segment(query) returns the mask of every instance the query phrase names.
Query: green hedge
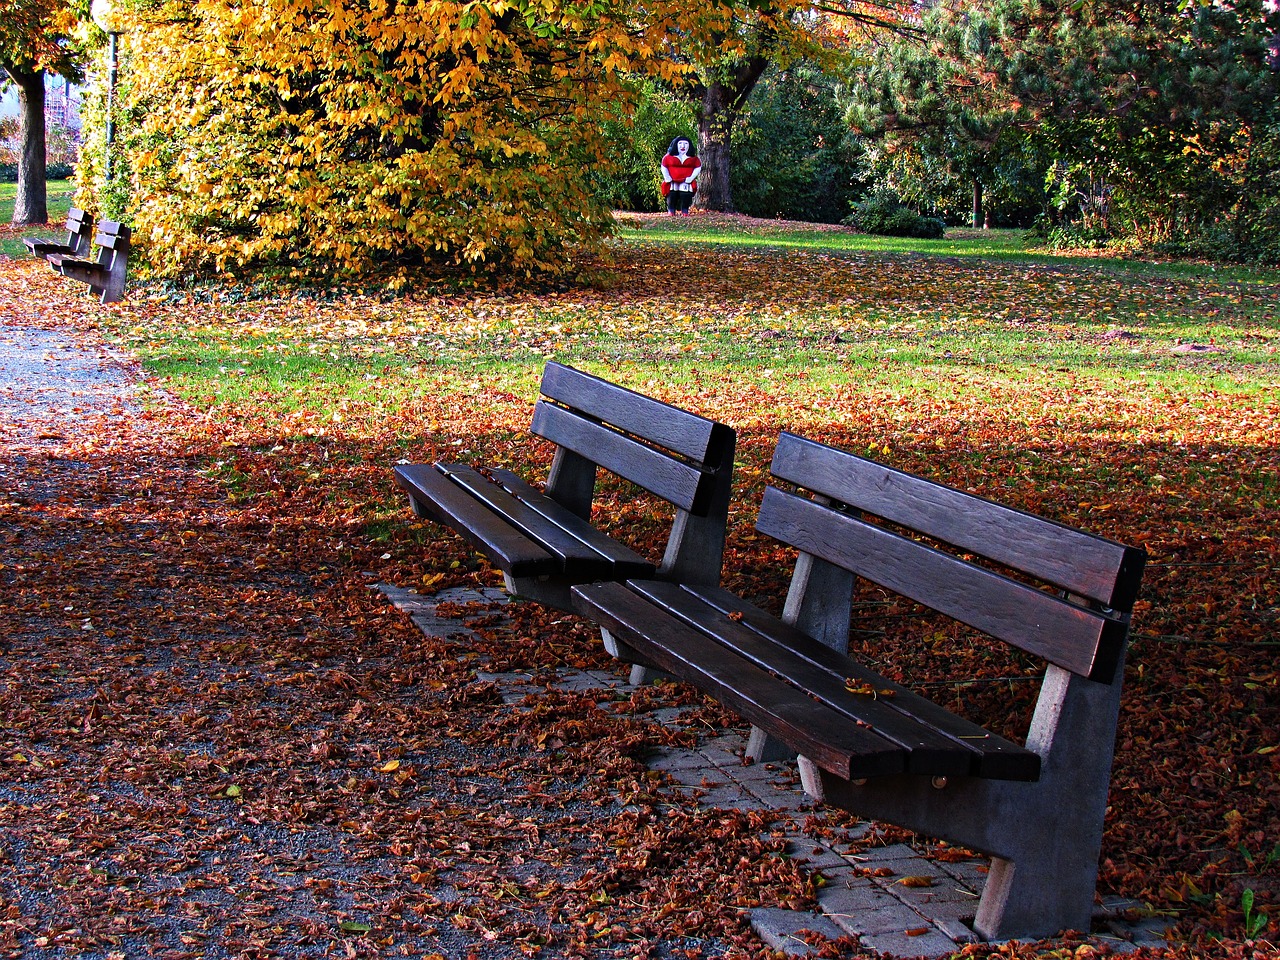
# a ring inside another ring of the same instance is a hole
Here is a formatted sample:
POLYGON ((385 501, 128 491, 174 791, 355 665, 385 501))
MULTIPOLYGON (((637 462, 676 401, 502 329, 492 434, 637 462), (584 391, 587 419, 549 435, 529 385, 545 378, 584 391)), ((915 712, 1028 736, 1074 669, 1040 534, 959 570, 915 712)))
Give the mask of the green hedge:
MULTIPOLYGON (((46 180, 68 180, 74 176, 74 167, 69 164, 49 164, 46 169, 46 180)), ((0 164, 0 182, 11 183, 16 183, 18 176, 17 164, 0 164)))

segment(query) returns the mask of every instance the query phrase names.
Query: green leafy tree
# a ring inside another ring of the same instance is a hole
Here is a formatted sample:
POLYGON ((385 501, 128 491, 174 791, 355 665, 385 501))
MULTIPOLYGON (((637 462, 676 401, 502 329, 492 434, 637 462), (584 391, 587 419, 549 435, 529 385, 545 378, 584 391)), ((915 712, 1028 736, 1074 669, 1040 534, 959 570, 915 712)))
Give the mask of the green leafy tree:
POLYGON ((863 156, 847 133, 837 96, 837 81, 812 62, 802 61, 785 70, 771 69, 761 81, 733 136, 733 195, 740 212, 760 217, 835 223, 847 216, 852 201, 863 193, 863 156))
POLYGON ((87 11, 87 4, 70 3, 65 0, 0 0, 0 71, 17 87, 20 107, 20 122, 17 188, 12 224, 43 223, 47 221, 45 87, 46 74, 53 72, 74 80, 80 77, 80 49, 74 38, 78 22, 87 11))
POLYGON ((845 53, 853 36, 905 30, 903 7, 887 0, 834 0, 816 7, 791 0, 753 0, 724 8, 729 19, 708 24, 709 30, 689 36, 676 48, 680 57, 688 62, 690 70, 677 90, 692 107, 698 126, 699 155, 703 166, 695 205, 704 209, 733 212, 732 138, 739 119, 753 91, 771 65, 783 70, 805 60, 833 67, 845 53))
POLYGON ((1035 118, 1007 88, 1009 63, 998 41, 1002 27, 1000 7, 976 8, 937 6, 924 13, 918 34, 865 48, 853 61, 846 96, 846 118, 852 130, 871 144, 872 161, 883 185, 916 207, 929 209, 956 219, 962 201, 974 228, 987 225, 989 200, 1005 210, 1025 209, 1044 174, 1028 138, 1035 118))
POLYGON ((1255 0, 1232 4, 1114 3, 1103 0, 1063 6, 1031 0, 1000 0, 991 4, 933 8, 922 19, 923 44, 898 46, 891 52, 870 51, 856 80, 852 124, 883 138, 886 154, 905 146, 949 171, 984 182, 1021 154, 1047 171, 1062 215, 1101 235, 1125 234, 1148 244, 1222 230, 1224 221, 1249 224, 1276 163, 1271 136, 1277 108, 1277 71, 1267 58, 1280 24, 1276 11, 1255 0))

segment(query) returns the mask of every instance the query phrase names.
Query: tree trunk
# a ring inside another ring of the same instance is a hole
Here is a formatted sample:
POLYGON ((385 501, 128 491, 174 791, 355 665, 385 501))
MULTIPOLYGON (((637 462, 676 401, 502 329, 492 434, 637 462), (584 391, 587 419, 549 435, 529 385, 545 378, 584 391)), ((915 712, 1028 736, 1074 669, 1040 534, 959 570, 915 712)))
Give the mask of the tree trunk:
POLYGON ((731 191, 731 161, 730 142, 733 125, 740 110, 768 65, 768 57, 756 56, 738 62, 724 79, 717 79, 702 88, 700 102, 695 105, 699 134, 699 158, 702 164, 694 206, 703 209, 722 212, 734 212, 731 191))
POLYGON ((698 116, 699 156, 702 165, 695 205, 704 209, 725 212, 733 212, 730 175, 731 169, 730 136, 736 113, 730 105, 730 98, 725 87, 717 83, 709 86, 704 94, 698 116))
POLYGON ((972 227, 975 229, 982 229, 986 227, 983 209, 983 188, 980 180, 975 178, 972 183, 972 227))
POLYGON ((47 223, 45 95, 44 70, 25 71, 11 67, 5 68, 18 87, 20 111, 20 129, 21 151, 19 155, 15 206, 11 222, 15 225, 47 223))

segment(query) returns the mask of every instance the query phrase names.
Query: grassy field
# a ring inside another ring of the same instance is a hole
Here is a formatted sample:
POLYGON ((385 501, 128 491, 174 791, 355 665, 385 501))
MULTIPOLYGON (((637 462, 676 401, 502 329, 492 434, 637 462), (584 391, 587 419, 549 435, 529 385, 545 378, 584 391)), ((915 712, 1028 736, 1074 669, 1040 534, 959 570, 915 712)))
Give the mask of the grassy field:
MULTIPOLYGON (((378 289, 302 291, 205 284, 184 290, 136 284, 126 302, 103 310, 31 265, 0 265, 32 305, 54 303, 65 322, 99 330, 139 356, 152 386, 180 402, 158 410, 164 429, 253 523, 273 529, 303 515, 332 531, 332 563, 340 572, 411 586, 498 581, 460 542, 410 518, 389 470, 397 460, 461 459, 510 466, 537 478, 545 471, 548 449, 525 438, 539 374, 548 358, 570 363, 736 426, 740 441, 724 584, 776 609, 791 561, 751 531, 775 437, 786 428, 1145 549, 1151 558, 1137 610, 1102 872, 1103 890, 1139 898, 1182 920, 1181 936, 1204 946, 1197 956, 1232 956, 1260 912, 1275 918, 1279 877, 1280 719, 1274 651, 1280 611, 1280 274, 1268 271, 1037 254, 1012 233, 968 234, 929 244, 877 240, 838 231, 710 218, 675 221, 628 219, 608 261, 591 265, 592 284, 538 292, 440 287, 395 296, 378 289)), ((632 491, 615 491, 600 509, 602 522, 621 522, 639 549, 653 551, 661 525, 632 491)), ((956 689, 956 700, 1017 714, 1029 692, 993 685, 989 694, 956 689)), ((920 650, 872 638, 859 653, 893 676, 920 650)), ((933 665, 910 680, 945 686, 955 675, 933 665)), ((965 671, 1004 667, 968 651, 965 671)), ((930 637, 931 658, 946 638, 930 637)))
POLYGON ((72 181, 50 181, 47 186, 47 202, 49 226, 11 227, 16 191, 16 183, 0 183, 0 255, 15 256, 26 256, 26 249, 22 242, 26 237, 59 235, 74 196, 75 189, 72 181))

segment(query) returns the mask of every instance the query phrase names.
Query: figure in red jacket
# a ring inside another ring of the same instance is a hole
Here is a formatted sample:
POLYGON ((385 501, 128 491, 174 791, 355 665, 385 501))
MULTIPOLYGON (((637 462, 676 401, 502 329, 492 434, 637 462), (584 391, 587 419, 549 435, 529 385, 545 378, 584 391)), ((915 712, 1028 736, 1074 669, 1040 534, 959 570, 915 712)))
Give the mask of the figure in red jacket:
POLYGON ((666 199, 669 214, 689 216, 701 169, 701 162, 693 152, 690 139, 685 137, 677 137, 671 144, 661 163, 662 182, 662 192, 666 199))

